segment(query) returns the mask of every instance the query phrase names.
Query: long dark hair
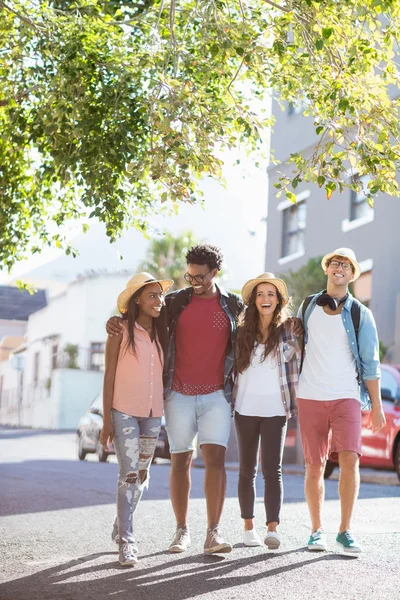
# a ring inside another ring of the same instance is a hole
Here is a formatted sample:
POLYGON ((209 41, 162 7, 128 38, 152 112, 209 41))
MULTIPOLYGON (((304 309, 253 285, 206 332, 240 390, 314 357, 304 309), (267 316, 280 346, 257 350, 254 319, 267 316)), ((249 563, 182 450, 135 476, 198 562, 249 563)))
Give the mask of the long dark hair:
MULTIPOLYGON (((243 373, 250 365, 255 346, 262 343, 262 332, 260 326, 260 316, 255 303, 258 285, 253 290, 249 300, 247 309, 242 313, 239 319, 235 349, 235 368, 237 373, 243 373)), ((276 287, 278 303, 273 314, 272 320, 269 326, 267 339, 264 346, 264 351, 261 358, 262 363, 270 353, 276 354, 279 343, 282 328, 287 317, 287 312, 283 305, 283 297, 276 287)))
MULTIPOLYGON (((143 286, 133 294, 128 303, 127 312, 122 315, 122 319, 128 321, 128 338, 125 349, 125 353, 130 349, 136 356, 135 334, 135 324, 139 315, 140 310, 136 300, 142 293, 146 286, 143 286)), ((152 341, 156 341, 157 348, 160 359, 162 361, 162 355, 166 356, 168 341, 168 334, 165 315, 165 307, 163 307, 160 316, 156 318, 152 318, 152 328, 150 335, 152 341)))

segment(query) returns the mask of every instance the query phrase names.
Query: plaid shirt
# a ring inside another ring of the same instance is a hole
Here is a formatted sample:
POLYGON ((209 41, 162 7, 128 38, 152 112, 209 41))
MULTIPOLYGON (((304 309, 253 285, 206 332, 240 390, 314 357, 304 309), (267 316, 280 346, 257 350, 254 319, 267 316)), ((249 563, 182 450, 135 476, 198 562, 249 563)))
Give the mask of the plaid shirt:
MULTIPOLYGON (((282 402, 284 406, 287 420, 288 419, 297 415, 297 387, 299 379, 299 371, 302 349, 301 339, 296 337, 293 333, 289 324, 286 324, 281 330, 281 338, 277 350, 277 354, 282 402)), ((238 377, 236 377, 233 396, 233 409, 237 392, 238 377)))
MULTIPOLYGON (((165 299, 168 317, 169 337, 168 349, 164 375, 164 392, 166 396, 171 390, 173 380, 175 360, 175 334, 177 322, 181 313, 190 302, 192 297, 193 291, 191 287, 165 295, 165 299), (174 305, 177 302, 179 303, 175 309, 174 305)), ((235 294, 226 292, 223 288, 217 286, 220 296, 220 305, 228 317, 230 322, 230 343, 228 344, 224 367, 224 391, 227 402, 231 404, 232 398, 234 351, 237 323, 238 318, 244 307, 242 300, 235 294)))

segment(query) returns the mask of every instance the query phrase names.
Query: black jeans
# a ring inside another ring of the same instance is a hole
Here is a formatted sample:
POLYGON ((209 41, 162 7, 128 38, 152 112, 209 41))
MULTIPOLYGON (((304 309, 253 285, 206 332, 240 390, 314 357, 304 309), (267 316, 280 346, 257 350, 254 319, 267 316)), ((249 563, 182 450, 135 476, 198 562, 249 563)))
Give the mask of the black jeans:
POLYGON ((266 511, 267 523, 280 521, 280 511, 283 499, 282 462, 287 423, 285 416, 265 417, 245 416, 235 412, 235 422, 238 445, 240 467, 239 471, 238 494, 242 519, 254 519, 255 489, 255 484, 257 472, 258 452, 261 436, 261 465, 265 484, 264 493, 264 502, 266 511))

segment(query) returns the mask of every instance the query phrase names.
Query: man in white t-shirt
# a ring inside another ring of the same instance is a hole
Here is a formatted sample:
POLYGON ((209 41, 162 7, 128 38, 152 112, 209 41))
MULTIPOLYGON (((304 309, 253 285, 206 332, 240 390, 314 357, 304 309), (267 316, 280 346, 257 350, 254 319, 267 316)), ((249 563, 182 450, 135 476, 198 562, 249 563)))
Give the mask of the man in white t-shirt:
POLYGON ((298 316, 304 323, 305 355, 298 390, 298 417, 306 466, 305 493, 311 519, 312 529, 308 544, 310 550, 327 550, 326 538, 322 525, 322 509, 324 498, 324 470, 328 456, 339 461, 340 469, 339 492, 341 504, 341 521, 336 542, 346 553, 358 554, 362 551, 351 532, 351 520, 359 488, 359 458, 361 454, 361 408, 371 408, 370 418, 372 431, 377 432, 386 424, 380 394, 379 343, 375 324, 371 311, 356 300, 348 291, 348 285, 360 276, 360 267, 352 250, 347 248, 341 248, 324 256, 321 264, 327 276, 327 290, 315 295, 300 306, 298 316))

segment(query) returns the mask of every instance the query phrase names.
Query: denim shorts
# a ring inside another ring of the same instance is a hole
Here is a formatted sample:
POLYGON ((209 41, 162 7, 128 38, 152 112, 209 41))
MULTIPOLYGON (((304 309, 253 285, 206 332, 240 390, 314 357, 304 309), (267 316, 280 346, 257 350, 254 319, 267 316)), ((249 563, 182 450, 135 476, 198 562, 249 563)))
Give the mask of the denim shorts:
POLYGON ((171 453, 182 453, 194 450, 194 442, 197 433, 199 440, 199 445, 206 444, 213 444, 227 447, 231 425, 231 408, 225 397, 224 390, 219 390, 209 394, 192 396, 184 395, 172 390, 166 397, 164 409, 165 411, 166 427, 168 435, 171 453))

